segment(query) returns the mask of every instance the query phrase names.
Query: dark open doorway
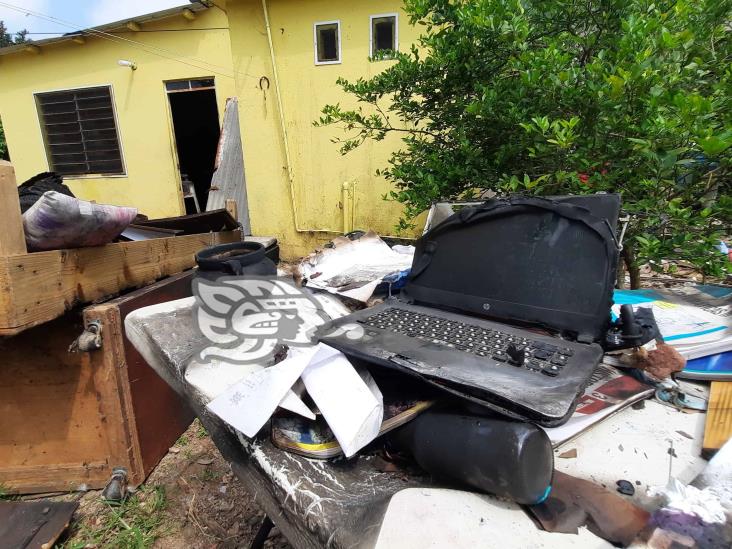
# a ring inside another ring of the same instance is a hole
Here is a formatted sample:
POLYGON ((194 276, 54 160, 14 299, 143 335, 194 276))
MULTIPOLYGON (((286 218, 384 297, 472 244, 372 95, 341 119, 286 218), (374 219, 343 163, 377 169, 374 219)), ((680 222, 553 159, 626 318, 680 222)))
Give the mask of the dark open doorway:
POLYGON ((196 202, 187 190, 187 181, 191 182, 200 209, 204 211, 213 173, 220 132, 218 111, 213 79, 204 79, 169 82, 166 83, 171 110, 177 152, 186 206, 186 213, 194 213, 197 207, 196 202))

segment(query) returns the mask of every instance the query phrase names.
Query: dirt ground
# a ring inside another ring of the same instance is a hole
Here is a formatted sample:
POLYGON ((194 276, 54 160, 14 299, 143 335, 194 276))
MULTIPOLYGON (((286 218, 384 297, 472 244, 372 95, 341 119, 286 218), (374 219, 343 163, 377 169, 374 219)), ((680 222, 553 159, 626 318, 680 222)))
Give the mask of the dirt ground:
MULTIPOLYGON (((89 491, 82 496, 72 495, 63 499, 79 499, 80 503, 67 536, 59 541, 57 547, 65 549, 119 548, 192 549, 208 549, 249 547, 265 515, 257 506, 240 481, 236 478, 197 419, 180 438, 148 478, 144 486, 119 507, 111 506, 101 500, 100 491, 89 491)), ((266 549, 290 549, 290 545, 275 526, 265 544, 266 549)))

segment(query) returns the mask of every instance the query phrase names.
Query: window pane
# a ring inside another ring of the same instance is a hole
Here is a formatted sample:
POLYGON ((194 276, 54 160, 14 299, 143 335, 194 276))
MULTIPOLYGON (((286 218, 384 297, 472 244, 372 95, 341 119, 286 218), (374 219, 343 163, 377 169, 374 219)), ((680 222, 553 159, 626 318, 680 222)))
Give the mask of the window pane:
POLYGON ((66 176, 93 174, 111 175, 124 173, 111 96, 110 87, 96 87, 92 88, 36 94, 36 97, 50 169, 66 176))
POLYGON ((193 90, 213 88, 214 86, 214 78, 203 78, 201 79, 194 79, 170 81, 165 82, 166 92, 190 91, 193 90))
POLYGON ((373 48, 372 55, 378 51, 387 50, 396 50, 396 42, 395 38, 396 32, 396 17, 392 16, 374 18, 372 21, 372 32, 373 48))
POLYGON ((191 80, 191 89, 200 88, 214 87, 214 80, 212 79, 200 79, 198 80, 191 80))
POLYGON ((317 38, 317 58, 318 62, 338 61, 338 23, 318 25, 316 34, 317 38))
POLYGON ((166 91, 186 90, 190 89, 190 80, 183 80, 181 81, 174 81, 166 82, 166 91))

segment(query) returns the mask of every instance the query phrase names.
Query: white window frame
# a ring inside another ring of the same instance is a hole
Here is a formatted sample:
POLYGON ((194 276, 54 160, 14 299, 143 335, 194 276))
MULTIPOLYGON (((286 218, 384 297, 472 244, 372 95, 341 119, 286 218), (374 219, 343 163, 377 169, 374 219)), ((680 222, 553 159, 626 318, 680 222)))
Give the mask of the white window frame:
POLYGON ((314 59, 315 65, 327 65, 342 64, 342 52, 341 29, 341 24, 340 20, 331 20, 329 21, 318 21, 313 24, 314 48, 314 59), (333 25, 334 23, 337 27, 338 55, 338 60, 326 61, 318 61, 318 26, 325 25, 333 25))
MULTIPOLYGON (((395 12, 396 13, 388 13, 371 15, 369 19, 369 58, 374 60, 374 47, 373 24, 373 20, 380 18, 393 17, 395 21, 394 30, 394 42, 395 46, 394 51, 399 51, 399 14, 395 12)), ((384 61, 391 58, 383 59, 384 61)))

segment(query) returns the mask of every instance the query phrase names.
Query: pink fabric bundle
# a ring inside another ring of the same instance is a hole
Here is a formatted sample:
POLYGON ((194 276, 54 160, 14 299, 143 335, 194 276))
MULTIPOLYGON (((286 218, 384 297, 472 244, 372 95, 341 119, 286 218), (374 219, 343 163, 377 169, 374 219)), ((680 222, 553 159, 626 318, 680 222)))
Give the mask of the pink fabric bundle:
POLYGON ((104 245, 118 236, 137 216, 137 208, 123 207, 91 203, 53 191, 48 191, 32 206, 23 215, 23 221, 27 246, 29 250, 47 250, 104 245))

